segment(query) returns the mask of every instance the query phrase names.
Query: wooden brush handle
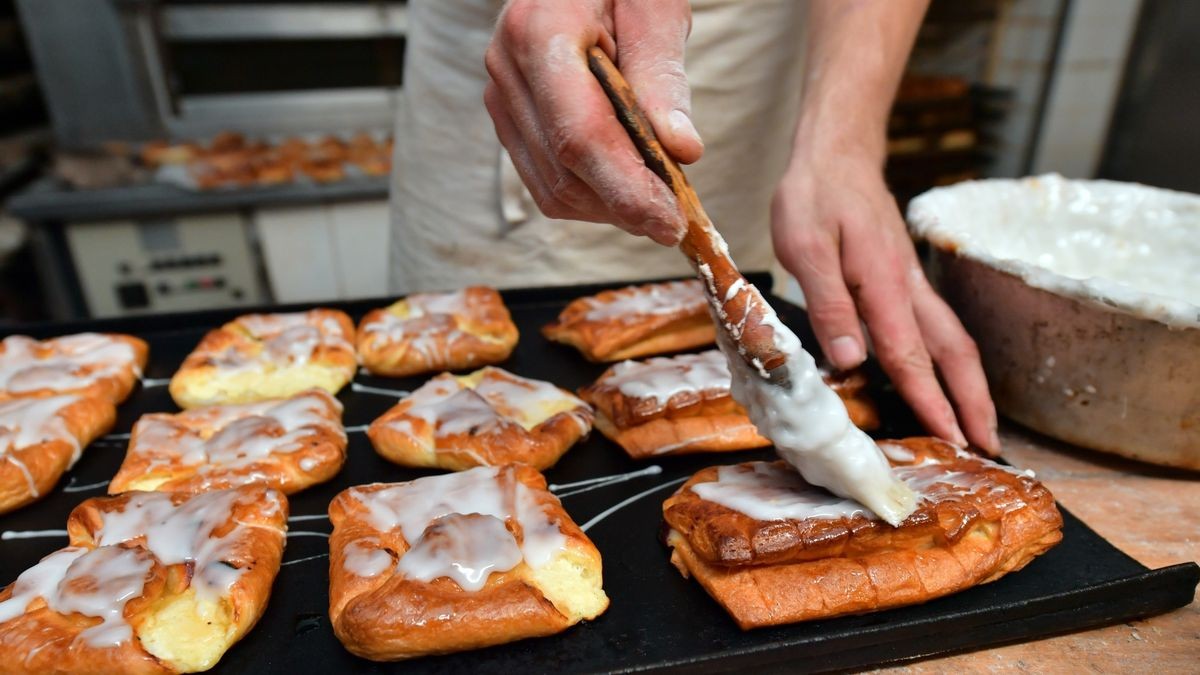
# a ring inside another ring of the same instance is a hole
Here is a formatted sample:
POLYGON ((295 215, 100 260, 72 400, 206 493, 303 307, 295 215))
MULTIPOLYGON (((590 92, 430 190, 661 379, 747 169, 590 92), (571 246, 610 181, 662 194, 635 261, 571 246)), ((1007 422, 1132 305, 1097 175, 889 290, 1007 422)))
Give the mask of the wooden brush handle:
POLYGON ((679 246, 706 285, 714 304, 723 308, 725 328, 743 347, 743 357, 770 372, 783 365, 787 358, 774 346, 773 329, 762 321, 767 312, 773 312, 759 293, 740 273, 730 256, 725 242, 704 210, 697 195, 679 165, 665 150, 655 134, 650 122, 638 105, 633 91, 616 66, 598 46, 592 46, 587 53, 590 68, 611 101, 617 116, 649 168, 665 182, 677 198, 687 222, 687 230, 679 246))

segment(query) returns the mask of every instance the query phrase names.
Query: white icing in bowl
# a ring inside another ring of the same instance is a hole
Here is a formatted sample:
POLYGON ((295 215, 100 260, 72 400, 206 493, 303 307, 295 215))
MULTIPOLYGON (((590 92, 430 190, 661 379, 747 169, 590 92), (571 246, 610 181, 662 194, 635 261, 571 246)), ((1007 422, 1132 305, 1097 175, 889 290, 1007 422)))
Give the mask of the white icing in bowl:
POLYGON ((1200 327, 1200 195, 1111 181, 1069 180, 1055 174, 1019 179, 992 179, 967 182, 926 192, 912 201, 907 212, 911 231, 935 245, 1012 274, 1031 286, 1162 322, 1173 327, 1200 327))

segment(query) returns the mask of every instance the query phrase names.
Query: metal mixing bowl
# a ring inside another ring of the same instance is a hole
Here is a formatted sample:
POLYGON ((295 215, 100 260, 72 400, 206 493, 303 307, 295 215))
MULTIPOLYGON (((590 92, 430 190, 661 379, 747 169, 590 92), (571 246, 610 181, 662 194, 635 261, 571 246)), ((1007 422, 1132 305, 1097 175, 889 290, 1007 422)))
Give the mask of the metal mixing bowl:
MULTIPOLYGON (((1172 326, 1131 310, 1034 287, 1018 276, 962 252, 957 245, 943 240, 931 242, 926 268, 933 284, 958 315, 976 341, 998 410, 1009 418, 1045 434, 1081 446, 1162 465, 1200 469, 1200 326, 1172 326)), ((1199 268, 1194 278, 1200 283, 1199 268)))

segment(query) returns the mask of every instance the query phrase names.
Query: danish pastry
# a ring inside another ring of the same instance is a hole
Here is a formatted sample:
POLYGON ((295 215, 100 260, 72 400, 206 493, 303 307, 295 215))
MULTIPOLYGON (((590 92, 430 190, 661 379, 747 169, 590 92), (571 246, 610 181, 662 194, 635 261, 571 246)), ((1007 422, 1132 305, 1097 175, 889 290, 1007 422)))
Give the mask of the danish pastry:
POLYGON ((596 295, 576 299, 567 305, 555 321, 543 327, 543 335, 551 340, 574 346, 590 361, 607 362, 686 350, 709 345, 715 341, 715 330, 702 284, 698 279, 648 284, 604 291, 596 295))
POLYGON ((47 493, 79 458, 83 448, 96 438, 108 432, 115 423, 116 413, 114 405, 108 399, 67 394, 57 396, 18 398, 0 402, 0 515, 31 503, 47 493))
POLYGON ((288 397, 311 388, 320 388, 335 394, 353 378, 357 365, 352 342, 354 334, 353 323, 344 312, 327 309, 314 309, 306 312, 244 315, 207 334, 171 379, 168 390, 176 403, 184 408, 206 405, 240 403, 288 397))
POLYGON ((356 345, 363 365, 372 374, 397 377, 449 370, 461 370, 499 363, 510 356, 518 340, 518 332, 499 293, 493 288, 476 286, 453 292, 414 294, 387 307, 369 312, 360 323, 356 345))
POLYGON ((127 398, 139 379, 148 360, 148 346, 143 340, 129 335, 113 334, 81 333, 41 341, 18 335, 8 336, 0 344, 0 397, 31 396, 48 396, 70 393, 103 398, 117 405, 127 398))
MULTIPOLYGON (((596 409, 595 425, 605 436, 619 445, 634 459, 671 454, 729 451, 769 446, 771 442, 759 434, 745 411, 731 396, 731 377, 726 358, 719 350, 711 350, 702 353, 652 358, 643 362, 627 361, 611 367, 593 384, 580 390, 580 396, 596 409)), ((862 428, 871 429, 879 424, 874 405, 864 393, 866 377, 857 371, 833 374, 823 371, 823 378, 842 396, 853 422, 862 428)))
POLYGON ((110 495, 130 490, 146 490, 200 492, 258 482, 291 494, 334 477, 345 462, 347 440, 341 421, 342 405, 324 390, 314 389, 286 399, 225 406, 199 407, 179 413, 156 413, 143 415, 134 426, 126 458, 109 485, 110 495))
POLYGON ((919 508, 896 528, 886 524, 863 506, 806 484, 785 462, 757 462, 702 469, 663 504, 671 560, 685 576, 693 576, 743 629, 859 613, 919 603, 991 581, 1017 570, 1061 540, 1062 519, 1049 492, 1030 476, 973 455, 932 437, 879 442, 898 476, 922 497, 919 508))
POLYGON ((487 367, 469 375, 456 377, 446 373, 432 379, 373 422, 366 433, 381 456, 404 466, 437 467, 453 470, 520 462, 541 470, 553 466, 572 445, 590 431, 593 415, 590 407, 575 396, 548 383, 521 377, 498 368, 487 367))
POLYGON ((236 489, 198 494, 139 492, 87 500, 74 509, 68 521, 69 546, 43 558, 0 593, 0 660, 6 673, 173 673, 207 671, 253 626, 263 612, 284 548, 288 506, 284 495, 264 486, 248 486, 236 489))
POLYGON ((396 484, 376 484, 347 489, 331 502, 329 513, 333 528, 330 544, 330 619, 337 638, 353 653, 372 660, 396 660, 429 654, 454 652, 558 633, 582 620, 591 620, 606 610, 609 601, 602 588, 601 558, 598 550, 562 508, 559 500, 547 491, 544 477, 526 465, 483 467, 396 484))

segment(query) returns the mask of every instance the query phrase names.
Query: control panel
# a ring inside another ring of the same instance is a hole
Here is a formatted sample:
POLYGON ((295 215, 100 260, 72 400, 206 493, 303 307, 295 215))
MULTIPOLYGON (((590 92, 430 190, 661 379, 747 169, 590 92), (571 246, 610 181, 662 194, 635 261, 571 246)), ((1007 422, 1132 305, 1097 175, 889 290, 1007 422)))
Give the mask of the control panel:
POLYGON ((96 317, 220 308, 264 303, 267 299, 252 255, 248 221, 240 212, 173 217, 154 220, 74 223, 66 225, 66 238, 90 313, 96 317))

